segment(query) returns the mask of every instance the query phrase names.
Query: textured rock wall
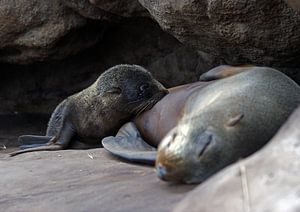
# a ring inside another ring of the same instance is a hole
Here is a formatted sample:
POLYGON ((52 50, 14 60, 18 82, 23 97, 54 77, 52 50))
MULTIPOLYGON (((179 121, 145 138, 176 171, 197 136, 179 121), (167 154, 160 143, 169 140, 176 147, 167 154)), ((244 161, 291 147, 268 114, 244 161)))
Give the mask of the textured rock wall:
MULTIPOLYGON (((0 7, 0 113, 11 112, 37 112, 50 113, 57 103, 67 96, 87 86, 97 78, 105 69, 116 64, 125 63, 134 63, 142 65, 149 69, 158 79, 168 87, 185 83, 196 81, 200 74, 219 64, 239 64, 248 63, 275 67, 289 75, 299 83, 300 46, 300 15, 298 11, 293 9, 282 0, 268 0, 264 1, 252 0, 245 1, 235 0, 182 1, 172 0, 159 1, 155 0, 64 0, 39 0, 0 0, 0 7)), ((297 6, 296 1, 286 0, 292 6, 297 6)))
POLYGON ((147 8, 150 13, 160 25, 165 30, 185 44, 193 46, 198 50, 204 52, 222 60, 223 63, 230 64, 248 63, 276 67, 285 67, 292 68, 299 67, 300 63, 300 14, 291 8, 282 0, 267 0, 263 1, 255 0, 214 0, 202 1, 186 0, 182 1, 172 0, 139 0, 143 6, 147 8))
POLYGON ((14 1, 6 0, 2 0, 0 3, 0 61, 14 63, 27 63, 38 60, 44 60, 48 58, 61 58, 67 55, 78 52, 80 49, 88 47, 94 44, 98 38, 98 34, 88 33, 85 35, 90 37, 83 43, 80 36, 76 36, 76 32, 69 35, 70 38, 60 42, 59 41, 70 32, 79 30, 87 25, 87 20, 67 8, 62 6, 59 0, 48 1, 46 0, 18 0, 14 1), (75 40, 77 45, 73 45, 75 40))
POLYGON ((27 63, 52 59, 61 59, 94 45, 102 36, 107 24, 121 21, 122 17, 141 16, 147 16, 148 14, 144 8, 136 1, 119 1, 92 1, 96 4, 101 4, 100 9, 86 0, 66 0, 68 1, 54 0, 50 1, 46 0, 17 0, 13 1, 7 0, 0 0, 0 61, 12 63, 27 63), (97 20, 97 27, 90 24, 90 19, 97 20))

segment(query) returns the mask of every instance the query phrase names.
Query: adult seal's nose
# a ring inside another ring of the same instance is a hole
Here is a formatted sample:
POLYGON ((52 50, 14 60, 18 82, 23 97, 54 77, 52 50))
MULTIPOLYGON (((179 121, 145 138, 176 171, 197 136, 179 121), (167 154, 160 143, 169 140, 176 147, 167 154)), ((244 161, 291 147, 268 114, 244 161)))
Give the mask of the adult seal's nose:
POLYGON ((159 164, 156 169, 157 175, 160 179, 165 180, 167 179, 165 178, 167 173, 167 171, 165 167, 160 164, 159 164))

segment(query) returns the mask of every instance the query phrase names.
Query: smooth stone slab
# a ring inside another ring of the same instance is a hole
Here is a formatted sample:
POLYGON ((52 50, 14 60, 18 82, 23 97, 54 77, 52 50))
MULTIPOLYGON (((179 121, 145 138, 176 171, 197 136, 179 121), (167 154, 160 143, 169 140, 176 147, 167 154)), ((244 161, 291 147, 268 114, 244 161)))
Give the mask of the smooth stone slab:
POLYGON ((156 177, 153 167, 129 164, 118 160, 109 155, 105 150, 100 149, 82 150, 69 150, 50 152, 37 152, 29 153, 10 158, 6 154, 0 153, 0 202, 1 208, 7 212, 12 211, 119 211, 170 211, 181 198, 195 186, 168 184, 161 181, 156 177))

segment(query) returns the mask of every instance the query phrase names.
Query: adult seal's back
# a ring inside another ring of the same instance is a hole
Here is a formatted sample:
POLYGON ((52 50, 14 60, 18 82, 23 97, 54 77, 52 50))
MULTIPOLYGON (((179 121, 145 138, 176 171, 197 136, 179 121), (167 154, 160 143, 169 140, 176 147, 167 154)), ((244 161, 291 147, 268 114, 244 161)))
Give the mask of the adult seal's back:
POLYGON ((36 136, 26 135, 19 138, 23 148, 27 148, 26 149, 11 153, 11 156, 26 152, 50 150, 58 150, 68 148, 72 141, 80 141, 91 145, 100 143, 101 139, 110 135, 114 135, 121 126, 135 116, 148 109, 149 109, 167 93, 167 90, 146 70, 142 67, 137 65, 117 65, 107 70, 89 87, 80 92, 69 97, 59 104, 53 113, 48 124, 46 136, 36 136))

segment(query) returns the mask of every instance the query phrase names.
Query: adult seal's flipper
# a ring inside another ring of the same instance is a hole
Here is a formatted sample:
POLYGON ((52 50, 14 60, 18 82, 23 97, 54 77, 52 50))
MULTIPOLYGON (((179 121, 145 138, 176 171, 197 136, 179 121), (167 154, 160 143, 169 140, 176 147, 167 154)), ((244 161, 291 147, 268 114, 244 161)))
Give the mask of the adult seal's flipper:
POLYGON ((20 144, 21 145, 20 148, 23 149, 31 148, 46 145, 52 138, 52 136, 45 136, 27 135, 23 135, 18 138, 18 141, 20 144))
POLYGON ((151 146, 143 140, 141 136, 134 123, 130 122, 121 127, 116 136, 112 136, 104 138, 102 142, 103 147, 114 155, 126 160, 133 162, 135 162, 147 164, 154 165, 156 157, 157 152, 155 148, 151 146))
POLYGON ((201 75, 199 79, 201 81, 209 81, 222 79, 227 77, 232 76, 245 71, 249 70, 255 66, 251 65, 243 65, 235 66, 225 65, 221 65, 216 67, 201 75))

